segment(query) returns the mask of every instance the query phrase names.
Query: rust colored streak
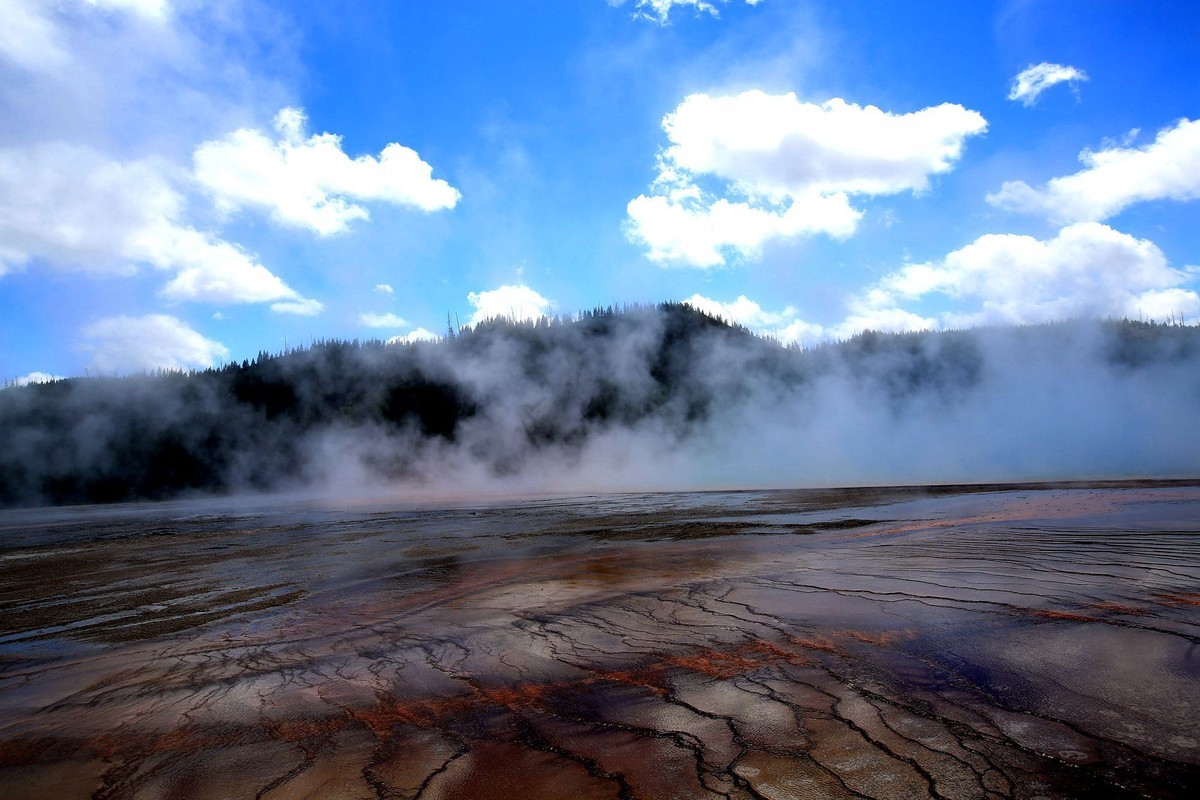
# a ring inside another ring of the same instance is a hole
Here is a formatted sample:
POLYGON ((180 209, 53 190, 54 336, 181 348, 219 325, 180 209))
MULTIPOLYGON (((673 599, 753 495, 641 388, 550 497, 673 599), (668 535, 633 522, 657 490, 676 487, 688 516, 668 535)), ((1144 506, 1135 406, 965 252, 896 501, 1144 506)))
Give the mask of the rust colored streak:
POLYGON ((909 631, 891 631, 869 632, 858 630, 838 630, 834 635, 854 640, 866 644, 882 648, 892 648, 902 642, 913 638, 913 633, 909 631))
POLYGON ((1200 593, 1192 593, 1180 592, 1178 593, 1160 593, 1155 595, 1161 602, 1167 605, 1178 606, 1200 606, 1200 593))
POLYGON ((669 690, 664 681, 664 670, 661 664, 633 670, 623 670, 599 671, 592 680, 596 683, 610 682, 616 684, 644 689, 660 699, 669 695, 669 690))
POLYGON ((1146 608, 1116 601, 1108 600, 1092 604, 1090 607, 1102 611, 1123 615, 1144 616, 1150 613, 1146 608))
POLYGON ((809 650, 813 650, 835 654, 839 652, 838 648, 832 643, 824 639, 817 639, 793 636, 790 641, 800 647, 809 650))
POLYGON ((675 656, 665 659, 665 664, 720 679, 727 679, 748 674, 762 667, 765 661, 713 650, 708 650, 685 655, 675 656))

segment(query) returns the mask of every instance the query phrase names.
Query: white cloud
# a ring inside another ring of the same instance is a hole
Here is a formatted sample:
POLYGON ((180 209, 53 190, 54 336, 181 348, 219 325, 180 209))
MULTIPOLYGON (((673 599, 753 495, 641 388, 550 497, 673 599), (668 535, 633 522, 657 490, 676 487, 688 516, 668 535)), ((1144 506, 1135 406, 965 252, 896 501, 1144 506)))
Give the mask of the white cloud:
POLYGON ((648 246, 650 259, 668 266, 672 265, 707 268, 725 265, 728 250, 745 257, 752 257, 766 240, 809 234, 824 233, 840 238, 852 235, 863 213, 852 208, 845 194, 815 195, 794 198, 790 206, 763 206, 720 198, 706 205, 702 202, 684 202, 665 196, 638 196, 627 205, 630 222, 629 232, 632 238, 648 246))
POLYGON ((1026 68, 1015 77, 1012 83, 1008 99, 1020 102, 1027 107, 1033 106, 1042 92, 1055 85, 1062 83, 1070 83, 1073 89, 1075 84, 1089 79, 1086 73, 1074 67, 1050 63, 1040 63, 1026 68))
MULTIPOLYGON (((728 5, 729 0, 634 0, 635 12, 636 17, 653 20, 665 25, 671 11, 674 7, 692 7, 696 13, 708 13, 714 16, 718 16, 718 5, 728 5)), ((610 5, 623 5, 627 0, 610 0, 610 5)), ((762 0, 745 0, 746 4, 753 6, 758 4, 762 0)))
POLYGON ((683 302, 713 317, 726 321, 731 321, 752 328, 770 327, 788 322, 796 316, 796 310, 790 306, 778 312, 766 311, 756 302, 743 295, 731 302, 725 303, 708 298, 697 293, 683 302))
POLYGON ((274 140, 256 129, 239 129, 221 139, 203 143, 194 151, 195 178, 211 192, 219 208, 228 213, 248 205, 268 211, 279 222, 309 228, 323 236, 344 232, 351 221, 369 219, 368 209, 354 201, 381 201, 428 211, 453 208, 461 195, 444 180, 432 178, 432 168, 413 150, 396 143, 388 144, 377 158, 367 155, 351 159, 342 149, 340 136, 328 132, 305 137, 305 114, 297 108, 284 108, 276 115, 274 125, 279 138, 274 140))
POLYGON ((872 307, 866 304, 851 303, 851 312, 839 323, 828 330, 833 339, 844 340, 868 330, 883 333, 893 333, 928 330, 938 328, 938 321, 897 307, 872 307))
POLYGON ((314 316, 320 313, 324 307, 323 303, 314 299, 298 297, 293 300, 288 300, 272 303, 270 307, 271 312, 293 314, 304 316, 314 316))
POLYGON ((90 149, 57 142, 28 148, 0 148, 0 273, 21 266, 33 258, 43 258, 56 266, 99 274, 131 274, 135 269, 133 262, 150 255, 138 238, 149 232, 174 227, 183 205, 183 197, 172 187, 166 164, 148 160, 119 164, 90 149))
POLYGON ((0 55, 19 66, 29 70, 40 70, 56 67, 66 62, 70 58, 61 41, 55 24, 47 17, 53 10, 44 0, 7 0, 0 21, 0 55))
POLYGON ((47 2, 47 0, 3 0, 0 9, 0 56, 22 68, 32 71, 43 71, 59 68, 71 61, 73 56, 70 48, 63 38, 59 17, 66 12, 90 7, 98 10, 123 12, 139 18, 156 22, 165 21, 168 11, 168 3, 164 0, 77 0, 72 4, 47 2))
POLYGON ((419 341, 436 341, 440 338, 429 330, 419 327, 407 334, 399 336, 392 337, 387 340, 387 344, 410 344, 419 341))
POLYGON ((526 285, 504 285, 494 290, 468 293, 468 300, 475 310, 468 324, 475 324, 492 319, 501 318, 516 321, 528 321, 538 319, 548 314, 553 304, 547 299, 526 285))
POLYGON ((376 284, 375 289, 377 292, 385 294, 390 296, 394 294, 394 290, 392 286, 388 284, 376 284))
POLYGON ((658 175, 649 195, 641 195, 628 204, 630 238, 646 245, 653 261, 705 268, 723 264, 730 253, 749 258, 769 239, 824 233, 840 238, 852 235, 863 212, 850 204, 851 195, 873 196, 928 189, 930 176, 949 171, 961 156, 965 139, 987 129, 982 115, 951 103, 904 114, 891 114, 873 106, 862 107, 836 98, 819 105, 799 101, 794 93, 773 96, 754 89, 734 96, 691 95, 663 119, 663 127, 671 144, 658 155, 658 175))
POLYGON ((186 227, 164 226, 159 229, 145 232, 145 239, 138 244, 147 248, 140 253, 146 261, 160 268, 176 270, 176 276, 164 286, 160 293, 164 298, 174 301, 197 301, 221 304, 281 301, 320 306, 318 302, 301 297, 278 277, 237 246, 186 227), (152 249, 157 243, 161 249, 152 249))
POLYGON ((869 297, 851 298, 848 316, 836 324, 829 326, 803 320, 792 305, 778 311, 766 311, 756 302, 743 295, 731 302, 724 303, 696 294, 683 302, 715 317, 743 325, 757 334, 770 337, 782 343, 809 346, 828 340, 845 339, 867 330, 883 332, 899 332, 932 329, 938 327, 937 319, 927 318, 892 305, 895 299, 876 289, 869 297))
POLYGON ((408 325, 407 321, 395 314, 390 313, 361 313, 358 317, 360 324, 368 327, 379 328, 401 328, 408 325))
POLYGON ((756 302, 743 295, 728 304, 695 293, 685 303, 718 319, 739 324, 760 335, 769 336, 783 343, 811 344, 825 337, 824 326, 802 320, 794 307, 788 306, 779 311, 767 311, 756 302))
POLYGON ((64 379, 63 377, 42 371, 35 371, 26 375, 16 378, 11 385, 20 386, 24 386, 32 384, 48 383, 64 379))
POLYGON ((152 20, 163 20, 167 15, 169 8, 169 0, 81 0, 86 4, 100 8, 116 10, 131 13, 152 20))
MULTIPOLYGON (((252 68, 252 62, 262 54, 262 41, 249 26, 279 25, 278 14, 257 3, 145 2, 129 0, 2 0, 0 31, 0 106, 7 112, 0 119, 6 144, 54 141, 88 144, 122 161, 157 152, 175 162, 188 161, 196 143, 238 127, 264 107, 278 108, 286 89, 267 71, 252 68), (25 21, 9 26, 9 15, 25 21), (172 13, 175 5, 186 13, 172 13)), ((289 46, 272 40, 271 50, 281 57, 289 46)))
POLYGON ((176 274, 160 291, 166 300, 223 303, 284 302, 312 304, 237 246, 184 223, 186 200, 175 185, 186 178, 164 162, 150 159, 121 163, 86 147, 54 143, 32 147, 0 149, 0 275, 38 260, 53 268, 100 274, 131 275, 143 264, 176 274))
POLYGON ((1084 150, 1079 157, 1086 169, 1071 175, 1052 179, 1040 191, 1021 181, 1005 182, 999 191, 986 197, 989 203, 1010 210, 1044 214, 1053 219, 1064 222, 1102 220, 1137 202, 1165 199, 1184 201, 1200 198, 1200 121, 1183 119, 1173 126, 1160 130, 1153 142, 1139 148, 1116 146, 1096 151, 1084 150))
POLYGON ((103 373, 161 369, 178 370, 210 367, 229 356, 229 350, 221 343, 206 338, 175 317, 159 314, 152 314, 137 318, 122 316, 103 319, 84 328, 82 334, 86 340, 80 347, 92 353, 91 368, 103 373))
POLYGON ((1049 241, 1015 234, 989 234, 947 255, 941 263, 910 264, 889 275, 852 302, 852 308, 865 315, 878 314, 904 316, 903 303, 936 294, 962 301, 977 301, 979 307, 945 314, 941 323, 954 326, 1042 322, 1078 317, 1119 317, 1165 319, 1173 315, 1194 316, 1200 312, 1200 295, 1185 286, 1196 279, 1200 271, 1170 268, 1164 253, 1151 241, 1138 239, 1099 223, 1078 223, 1065 228, 1049 241))

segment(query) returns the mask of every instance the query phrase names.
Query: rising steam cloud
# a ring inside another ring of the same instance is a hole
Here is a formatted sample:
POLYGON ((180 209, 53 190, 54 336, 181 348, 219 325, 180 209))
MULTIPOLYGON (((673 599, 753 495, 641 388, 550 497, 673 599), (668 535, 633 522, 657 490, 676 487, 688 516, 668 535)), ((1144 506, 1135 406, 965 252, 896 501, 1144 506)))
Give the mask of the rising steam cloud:
POLYGON ((869 335, 808 350, 784 348, 677 304, 559 321, 483 323, 448 340, 407 344, 330 345, 191 375, 59 382, 11 389, 0 394, 0 429, 8 442, 0 467, 5 503, 124 499, 209 491, 282 490, 410 497, 508 492, 569 493, 626 490, 779 487, 1195 475, 1200 471, 1200 332, 1196 328, 1132 323, 1077 323, 917 334, 869 335))

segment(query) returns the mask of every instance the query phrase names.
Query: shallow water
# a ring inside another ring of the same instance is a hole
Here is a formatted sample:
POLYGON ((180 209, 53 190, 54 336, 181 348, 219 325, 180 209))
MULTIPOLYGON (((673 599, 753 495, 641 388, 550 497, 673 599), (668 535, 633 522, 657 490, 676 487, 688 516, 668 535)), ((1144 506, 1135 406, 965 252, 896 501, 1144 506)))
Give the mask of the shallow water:
POLYGON ((437 506, 251 500, 0 513, 0 795, 8 797, 614 797, 1193 797, 1200 783, 1200 485, 1160 484, 627 495, 437 506))

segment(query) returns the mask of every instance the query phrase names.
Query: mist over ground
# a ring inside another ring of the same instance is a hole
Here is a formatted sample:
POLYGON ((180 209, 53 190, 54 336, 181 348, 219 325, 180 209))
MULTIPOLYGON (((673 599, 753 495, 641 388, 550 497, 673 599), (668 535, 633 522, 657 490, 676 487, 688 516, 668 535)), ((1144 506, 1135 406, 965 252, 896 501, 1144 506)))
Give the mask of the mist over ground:
POLYGON ((502 492, 548 493, 632 490, 871 485, 1200 475, 1200 327, 1126 321, 1076 321, 1036 326, 895 334, 870 333, 808 349, 785 347, 680 304, 589 311, 572 319, 484 323, 431 343, 329 342, 200 372, 75 379, 8 388, 0 393, 0 504, 8 506, 120 501, 248 491, 287 491, 404 497, 502 492))

